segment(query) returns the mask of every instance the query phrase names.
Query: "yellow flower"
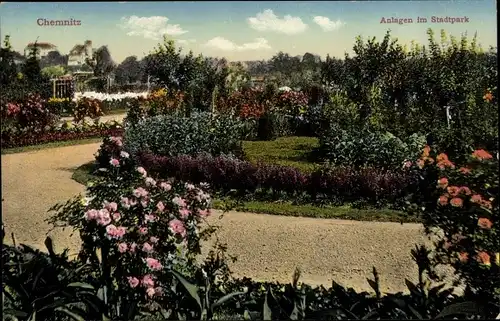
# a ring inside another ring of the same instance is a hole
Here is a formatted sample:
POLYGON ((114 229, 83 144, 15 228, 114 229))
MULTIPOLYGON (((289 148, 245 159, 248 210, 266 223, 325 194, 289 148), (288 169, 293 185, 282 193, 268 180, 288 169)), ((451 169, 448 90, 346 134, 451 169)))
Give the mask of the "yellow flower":
POLYGON ((500 266, 500 252, 498 252, 497 254, 496 252, 495 258, 495 262, 497 266, 500 266))

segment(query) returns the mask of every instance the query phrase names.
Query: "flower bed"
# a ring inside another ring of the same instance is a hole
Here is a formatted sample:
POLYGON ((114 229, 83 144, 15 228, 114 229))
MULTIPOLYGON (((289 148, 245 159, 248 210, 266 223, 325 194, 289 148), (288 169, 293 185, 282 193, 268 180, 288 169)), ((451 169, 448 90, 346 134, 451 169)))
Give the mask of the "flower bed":
POLYGON ((148 96, 148 92, 136 93, 130 92, 124 93, 110 94, 94 92, 77 92, 79 93, 75 93, 73 100, 77 100, 81 98, 89 98, 96 99, 102 101, 113 101, 132 98, 133 99, 141 98, 145 98, 148 96))
POLYGON ((73 131, 62 131, 38 133, 28 133, 10 136, 6 135, 2 135, 1 141, 2 149, 28 146, 33 145, 37 145, 46 143, 73 140, 92 138, 111 136, 122 135, 124 130, 121 128, 110 128, 106 129, 98 128, 93 128, 88 130, 79 132, 73 131))
POLYGON ((253 164, 249 162, 223 156, 215 157, 209 155, 194 157, 187 156, 167 157, 158 156, 148 153, 141 153, 138 157, 139 163, 149 171, 161 177, 174 177, 181 180, 195 183, 206 182, 211 186, 213 192, 225 194, 235 190, 238 195, 253 198, 282 199, 293 199, 297 201, 318 203, 325 202, 337 204, 366 202, 372 205, 380 206, 390 204, 394 205, 404 196, 403 191, 408 187, 409 177, 403 172, 394 172, 369 168, 355 170, 347 167, 317 170, 310 173, 304 173, 293 167, 263 164, 253 164))

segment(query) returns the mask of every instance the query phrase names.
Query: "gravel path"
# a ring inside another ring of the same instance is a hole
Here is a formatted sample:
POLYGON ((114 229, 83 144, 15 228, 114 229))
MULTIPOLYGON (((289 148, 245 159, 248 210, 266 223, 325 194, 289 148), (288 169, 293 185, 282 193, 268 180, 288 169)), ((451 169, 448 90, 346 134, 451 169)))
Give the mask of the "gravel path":
MULTIPOLYGON (((216 214, 210 219, 220 225, 219 238, 228 245, 228 253, 238 257, 238 261, 230 266, 237 276, 246 276, 261 280, 289 281, 296 265, 303 271, 302 281, 306 283, 330 285, 332 280, 359 290, 369 290, 366 278, 371 276, 372 266, 376 267, 380 274, 383 291, 405 291, 404 278, 416 281, 417 274, 416 265, 411 261, 410 252, 416 244, 427 242, 420 224, 404 224, 290 217, 229 212, 219 221, 216 214)), ((49 149, 18 154, 2 155, 2 213, 7 235, 14 231, 18 243, 32 244, 41 249, 49 227, 43 220, 48 217, 47 211, 52 205, 84 191, 84 187, 71 179, 72 169, 92 160, 100 144, 90 144, 49 149)), ((78 239, 69 235, 69 231, 57 230, 52 232, 57 250, 67 247, 74 253, 78 247, 78 239)))

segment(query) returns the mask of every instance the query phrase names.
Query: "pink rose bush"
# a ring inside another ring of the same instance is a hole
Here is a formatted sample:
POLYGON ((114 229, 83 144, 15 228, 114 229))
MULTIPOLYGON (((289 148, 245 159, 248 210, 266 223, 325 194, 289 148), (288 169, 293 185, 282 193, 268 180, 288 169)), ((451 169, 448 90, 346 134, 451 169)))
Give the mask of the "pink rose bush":
POLYGON ((77 199, 59 208, 55 218, 68 224, 79 230, 83 245, 80 256, 100 268, 116 285, 116 290, 134 297, 138 295, 146 302, 151 299, 164 301, 169 294, 172 269, 183 269, 193 266, 193 260, 200 250, 200 240, 206 232, 201 229, 201 224, 210 213, 211 198, 204 190, 194 185, 155 179, 149 176, 144 168, 138 167, 125 171, 124 168, 131 168, 129 154, 117 153, 111 164, 116 168, 107 172, 106 176, 88 186, 85 202, 77 199), (95 258, 96 249, 101 249, 102 257, 101 261, 95 258), (103 264, 113 268, 106 272, 103 264))
POLYGON ((431 150, 427 145, 421 157, 413 168, 415 172, 417 190, 413 194, 414 207, 422 219, 428 233, 435 231, 442 234, 437 244, 436 255, 437 263, 451 264, 474 291, 480 291, 500 299, 500 261, 498 260, 500 251, 500 214, 498 204, 499 187, 498 182, 498 160, 489 153, 483 150, 476 150, 470 155, 467 164, 456 164, 444 153, 433 155, 431 150))

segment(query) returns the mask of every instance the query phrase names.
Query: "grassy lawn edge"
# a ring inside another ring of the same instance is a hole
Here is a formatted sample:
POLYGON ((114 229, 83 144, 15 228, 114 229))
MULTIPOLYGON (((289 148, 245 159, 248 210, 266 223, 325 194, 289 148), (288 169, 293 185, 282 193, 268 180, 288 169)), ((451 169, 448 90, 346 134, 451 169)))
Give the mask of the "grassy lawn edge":
MULTIPOLYGON (((232 211, 276 215, 299 217, 336 219, 344 219, 362 221, 394 222, 401 223, 418 223, 417 219, 407 216, 402 212, 386 209, 355 209, 348 206, 330 207, 319 207, 312 205, 296 205, 284 202, 273 202, 251 201, 236 203, 230 207, 232 211)), ((95 178, 91 173, 94 168, 94 162, 89 162, 75 168, 72 175, 72 179, 81 184, 85 185, 90 181, 95 178)), ((235 201, 229 200, 213 199, 213 209, 225 210, 229 204, 235 201)))
POLYGON ((40 150, 53 148, 70 146, 77 145, 84 145, 88 144, 99 143, 103 141, 103 137, 95 137, 93 138, 87 138, 71 140, 52 142, 43 144, 18 147, 1 149, 1 155, 5 155, 10 154, 27 152, 36 151, 40 150))

